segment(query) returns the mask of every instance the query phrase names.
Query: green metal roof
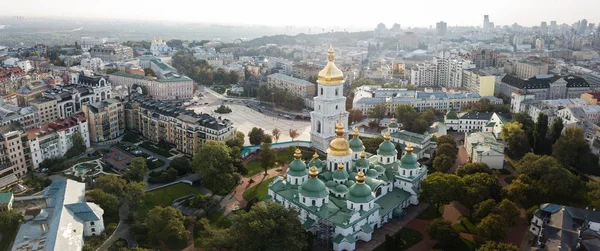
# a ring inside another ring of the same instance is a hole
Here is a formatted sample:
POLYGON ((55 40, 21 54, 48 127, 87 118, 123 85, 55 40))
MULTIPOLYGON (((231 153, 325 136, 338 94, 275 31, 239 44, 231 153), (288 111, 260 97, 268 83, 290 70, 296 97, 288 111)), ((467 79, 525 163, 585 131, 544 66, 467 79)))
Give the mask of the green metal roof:
POLYGON ((310 218, 307 218, 307 219, 304 223, 303 225, 305 229, 309 229, 313 226, 314 222, 316 221, 310 218))
POLYGON ((380 216, 382 216, 386 215, 390 212, 395 208, 396 208, 406 201, 412 195, 408 192, 400 189, 393 189, 392 191, 387 193, 375 201, 380 207, 380 216))
POLYGON ((389 125, 388 123, 388 128, 398 128, 398 124, 396 123, 390 123, 389 125))
POLYGON ((361 225, 361 230, 366 233, 372 233, 373 231, 373 229, 370 224, 366 224, 362 226, 361 225))
POLYGON ((347 180, 349 176, 349 175, 345 169, 338 169, 334 171, 332 177, 337 180, 347 180))
POLYGON ((309 167, 315 166, 316 167, 320 170, 323 166, 323 162, 319 159, 318 158, 316 159, 311 159, 308 164, 309 167))
POLYGON ((490 122, 486 124, 486 127, 494 127, 495 126, 495 122, 490 122))
POLYGON ((392 133, 389 135, 393 138, 413 143, 417 143, 422 144, 425 140, 427 136, 426 134, 421 134, 403 130, 392 133))
POLYGON ((308 173, 306 166, 306 165, 303 161, 299 159, 295 159, 290 163, 289 168, 287 172, 287 174, 295 177, 301 177, 307 175, 308 173))
POLYGON ((328 196, 328 191, 326 187, 324 182, 317 178, 310 178, 304 182, 300 187, 300 192, 303 196, 313 198, 323 198, 327 196, 328 196))
POLYGON ((351 149, 354 151, 362 152, 364 150, 363 146, 363 142, 357 137, 353 137, 355 138, 350 139, 349 144, 351 149))
POLYGON ((451 108, 451 110, 447 112, 446 117, 446 119, 458 119, 458 117, 456 113, 457 112, 454 112, 451 108))
POLYGON ((393 156, 397 154, 397 152, 393 143, 389 141, 383 141, 379 146, 377 151, 378 155, 387 156, 393 156))
POLYGON ((11 193, 0 193, 0 204, 9 203, 13 197, 13 194, 11 193))
POLYGON ((415 169, 419 167, 420 165, 418 162, 416 157, 415 154, 405 154, 401 159, 401 163, 402 163, 401 167, 405 169, 415 169))
POLYGON ((373 200, 374 198, 371 188, 366 184, 364 183, 361 184, 357 183, 350 187, 349 192, 346 196, 347 200, 357 203, 366 203, 373 200))

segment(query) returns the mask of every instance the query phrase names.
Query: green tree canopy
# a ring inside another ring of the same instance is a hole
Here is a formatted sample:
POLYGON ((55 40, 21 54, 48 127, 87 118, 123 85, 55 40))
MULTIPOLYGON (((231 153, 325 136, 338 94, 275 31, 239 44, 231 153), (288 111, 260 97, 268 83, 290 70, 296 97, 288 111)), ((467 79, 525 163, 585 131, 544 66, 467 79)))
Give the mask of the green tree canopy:
POLYGON ((518 247, 514 245, 509 243, 505 243, 490 241, 488 241, 482 245, 476 250, 479 251, 519 251, 518 247))
POLYGON ((275 165, 275 163, 277 159, 277 155, 275 151, 272 148, 270 143, 262 143, 260 149, 260 160, 261 166, 264 170, 264 174, 267 175, 267 170, 275 165))
POLYGON ((235 186, 239 181, 240 177, 235 172, 230 154, 230 150, 224 143, 216 141, 208 141, 193 155, 192 168, 196 170, 203 185, 210 190, 217 194, 225 193, 235 186))
POLYGON ((145 197, 145 192, 147 185, 145 182, 129 182, 125 187, 123 195, 125 200, 128 202, 130 207, 136 207, 142 203, 145 197))
POLYGON ((145 158, 141 157, 135 157, 137 158, 133 158, 128 167, 128 170, 125 176, 126 176, 128 180, 133 181, 143 181, 145 175, 149 170, 147 166, 147 162, 145 158))
POLYGON ((73 133, 72 140, 73 144, 71 148, 69 148, 65 154, 66 159, 67 158, 72 158, 77 156, 86 151, 86 146, 83 138, 80 132, 78 130, 74 135, 73 133))
POLYGON ((456 175, 436 172, 426 177, 421 184, 422 190, 419 196, 423 201, 428 202, 434 204, 438 208, 442 205, 447 204, 455 200, 457 200, 463 195, 465 190, 464 183, 461 178, 456 175))
POLYGON ((457 144, 455 140, 450 136, 446 135, 442 135, 436 139, 436 144, 439 145, 447 144, 451 145, 456 148, 457 148, 457 144))
POLYGON ((487 199, 475 205, 474 210, 472 214, 473 219, 478 222, 482 220, 482 219, 486 217, 494 211, 497 205, 496 201, 492 199, 487 199))
POLYGON ((519 209, 516 204, 511 201, 507 199, 503 199, 497 206, 493 212, 503 217, 508 225, 511 226, 515 224, 518 217, 519 217, 520 213, 519 209))
POLYGON ((477 231, 479 235, 489 240, 498 241, 502 241, 506 239, 507 229, 508 231, 508 225, 503 217, 497 214, 492 213, 483 219, 476 227, 477 231))
POLYGON ((251 145, 258 145, 263 142, 265 135, 263 128, 253 127, 251 131, 248 133, 249 141, 251 145))
POLYGON ((445 247, 451 247, 457 244, 460 238, 458 231, 454 228, 451 222, 447 220, 438 218, 431 221, 427 226, 426 230, 431 239, 436 240, 440 246, 445 247))
POLYGON ((527 138, 529 145, 533 145, 534 143, 533 132, 535 124, 535 123, 529 114, 525 112, 521 112, 512 115, 512 121, 514 122, 518 122, 521 124, 527 138))
POLYGON ((482 163, 467 163, 463 165, 458 167, 455 172, 458 176, 463 177, 463 176, 478 173, 484 173, 491 174, 492 172, 488 165, 486 163, 480 162, 482 163))
POLYGON ((439 172, 443 172, 445 173, 449 171, 454 165, 455 161, 453 158, 446 155, 436 155, 436 156, 433 161, 433 168, 439 172))
POLYGON ((103 191, 107 193, 112 194, 118 197, 120 197, 121 196, 126 185, 126 181, 123 179, 115 175, 103 175, 95 179, 94 186, 94 187, 103 191))
POLYGON ((587 184, 588 192, 587 194, 591 203, 590 206, 593 208, 600 209, 600 181, 594 180, 589 180, 587 184))
POLYGON ((118 216, 118 212, 120 204, 119 197, 113 194, 107 193, 100 189, 94 189, 86 192, 86 197, 89 197, 104 210, 104 217, 107 218, 107 216, 118 216))
POLYGON ((169 168, 173 168, 173 169, 177 170, 178 174, 184 174, 192 171, 191 165, 189 159, 186 157, 176 157, 171 160, 169 164, 169 168))
POLYGON ((539 113, 537 120, 535 124, 533 133, 534 139, 534 146, 533 144, 534 153, 539 154, 549 154, 551 150, 551 146, 549 146, 547 141, 548 125, 548 116, 543 113, 539 113))
POLYGON ((233 250, 255 250, 276 251, 280 250, 299 251, 308 248, 307 235, 299 220, 297 211, 272 202, 261 202, 253 206, 249 212, 241 212, 232 216, 231 219, 232 224, 230 233, 235 241, 233 244, 233 250))
POLYGON ((272 131, 272 134, 271 134, 276 143, 277 143, 281 135, 281 133, 279 129, 278 128, 274 128, 272 131))
POLYGON ((13 231, 17 231, 18 228, 21 223, 24 222, 24 218, 21 214, 11 210, 9 211, 0 211, 0 229, 2 229, 4 233, 8 233, 13 231))
POLYGON ((360 121, 363 120, 363 115, 362 111, 354 109, 352 109, 348 111, 349 113, 349 123, 352 124, 360 121))
POLYGON ((202 229, 202 233, 199 238, 195 240, 196 246, 204 248, 204 250, 228 250, 232 248, 235 241, 233 238, 232 230, 229 228, 219 228, 212 226, 207 218, 201 218, 197 224, 200 224, 202 229))
POLYGON ((473 208, 479 203, 492 197, 490 190, 497 182, 497 178, 493 176, 486 173, 477 173, 469 175, 465 175, 462 179, 465 189, 465 193, 458 199, 462 204, 473 211, 473 208))
POLYGON ((504 141, 508 143, 508 149, 507 154, 512 158, 519 159, 531 150, 530 149, 525 131, 522 129, 522 125, 518 122, 510 122, 503 126, 501 132, 501 136, 504 141))
POLYGON ((563 131, 564 126, 562 118, 558 117, 556 118, 555 118, 551 126, 548 137, 549 138, 548 142, 550 145, 554 145, 557 140, 559 139, 562 134, 562 129, 563 131))
POLYGON ((365 152, 374 153, 376 153, 380 144, 384 141, 383 137, 379 136, 375 138, 363 138, 362 137, 363 145, 365 148, 365 152))
POLYGON ((368 113, 368 117, 374 119, 379 122, 379 121, 385 117, 387 110, 387 106, 384 104, 386 103, 378 103, 370 109, 369 109, 368 113))
POLYGON ((598 175, 600 174, 600 169, 597 157, 592 154, 590 148, 585 139, 583 130, 571 127, 566 129, 564 134, 560 136, 554 145, 552 154, 563 166, 577 169, 583 172, 598 175))
POLYGON ((148 242, 153 243, 161 242, 166 243, 169 239, 182 240, 186 241, 189 237, 189 231, 184 226, 184 216, 180 211, 170 206, 164 207, 156 206, 148 212, 145 221, 146 226, 148 230, 148 242))

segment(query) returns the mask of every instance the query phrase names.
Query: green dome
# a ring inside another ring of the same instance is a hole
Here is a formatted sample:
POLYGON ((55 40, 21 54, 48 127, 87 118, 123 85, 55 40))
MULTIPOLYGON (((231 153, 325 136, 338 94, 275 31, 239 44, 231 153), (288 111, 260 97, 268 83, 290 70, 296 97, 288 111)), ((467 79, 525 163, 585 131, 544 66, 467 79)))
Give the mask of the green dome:
POLYGON ((379 173, 383 173, 385 172, 385 168, 384 167, 380 165, 377 165, 373 168, 379 173))
POLYGON ((367 159, 362 158, 356 161, 356 167, 366 168, 369 167, 369 163, 367 159))
POLYGON ((357 203, 365 203, 370 201, 374 199, 374 197, 372 194, 371 188, 366 184, 362 183, 357 183, 355 184, 349 188, 349 192, 346 196, 349 201, 357 203))
POLYGON ((299 188, 300 188, 300 194, 306 197, 315 198, 324 198, 328 195, 328 191, 324 182, 319 179, 315 177, 311 177, 304 182, 302 184, 299 188))
POLYGON ((396 148, 394 144, 388 140, 386 140, 380 144, 377 153, 379 154, 377 155, 388 156, 395 156, 397 153, 396 148))
POLYGON ((332 177, 337 180, 347 180, 349 175, 348 174, 344 169, 338 169, 334 171, 332 177))
POLYGON ((417 160, 417 159, 416 155, 412 153, 413 148, 412 147, 409 143, 406 148, 406 153, 401 159, 401 167, 405 169, 415 169, 419 167, 420 165, 417 160))
POLYGON ((339 184, 340 185, 336 186, 336 191, 339 193, 344 193, 344 194, 348 192, 349 190, 345 185, 339 184))
POLYGON ((287 172, 288 175, 296 177, 306 176, 308 173, 306 166, 306 165, 303 161, 299 159, 295 159, 290 163, 289 168, 287 172))
POLYGON ((357 137, 353 137, 349 142, 350 148, 354 151, 358 152, 363 151, 363 142, 357 137))
POLYGON ((326 182, 325 183, 326 186, 332 188, 330 187, 334 187, 338 184, 331 180, 326 182))
POLYGON ((352 180, 349 180, 345 182, 344 185, 349 188, 350 187, 356 183, 352 180))
POLYGON ((356 176, 357 176, 357 173, 355 172, 351 172, 349 175, 349 179, 353 181, 354 181, 356 176))
POLYGON ((312 158, 308 164, 309 168, 310 167, 314 166, 318 168, 316 169, 322 169, 323 165, 323 163, 320 159, 316 158, 316 160, 314 157, 313 160, 312 158))
POLYGON ((388 128, 398 128, 398 124, 394 122, 395 123, 392 123, 388 124, 388 128))
POLYGON ((379 175, 379 174, 376 170, 372 169, 369 169, 367 172, 366 176, 373 178, 377 178, 379 175))

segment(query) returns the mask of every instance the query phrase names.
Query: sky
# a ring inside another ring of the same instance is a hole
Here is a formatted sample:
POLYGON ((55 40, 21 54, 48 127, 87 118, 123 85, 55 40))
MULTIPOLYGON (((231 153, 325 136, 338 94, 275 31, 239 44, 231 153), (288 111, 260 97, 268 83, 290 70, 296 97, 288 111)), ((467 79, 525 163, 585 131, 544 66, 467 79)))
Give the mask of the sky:
POLYGON ((398 22, 402 27, 435 27, 435 22, 444 21, 450 26, 482 26, 483 15, 487 14, 496 25, 510 25, 516 23, 527 26, 541 25, 539 22, 555 20, 560 24, 565 23, 570 24, 584 18, 593 23, 600 23, 600 0, 506 0, 498 1, 476 0, 407 0, 370 0, 366 1, 314 0, 289 1, 283 0, 228 0, 222 1, 200 0, 112 0, 94 1, 72 0, 0 0, 0 16, 28 16, 75 18, 129 19, 186 22, 222 24, 242 24, 253 25, 319 27, 341 28, 350 27, 372 29, 380 22, 389 27, 398 22))

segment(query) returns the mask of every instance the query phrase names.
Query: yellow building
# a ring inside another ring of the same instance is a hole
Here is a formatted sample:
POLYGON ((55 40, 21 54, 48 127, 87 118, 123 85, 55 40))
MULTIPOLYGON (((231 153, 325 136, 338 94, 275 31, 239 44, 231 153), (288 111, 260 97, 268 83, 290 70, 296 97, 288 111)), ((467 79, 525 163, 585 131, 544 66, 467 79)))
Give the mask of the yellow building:
POLYGON ((236 130, 228 120, 220 120, 208 114, 197 114, 193 111, 186 110, 160 101, 141 98, 132 98, 126 105, 125 113, 126 115, 126 125, 128 129, 137 131, 144 137, 154 142, 158 142, 161 138, 174 145, 180 151, 188 154, 192 154, 200 148, 204 142, 209 140, 222 141, 224 142, 234 138, 236 130))
POLYGON ((495 76, 476 70, 463 70, 462 86, 472 92, 477 93, 482 96, 494 96, 495 80, 495 76))
POLYGON ((124 106, 120 101, 113 99, 108 99, 104 101, 91 104, 84 104, 82 109, 89 123, 89 134, 91 142, 101 142, 117 138, 124 134, 125 126, 125 121, 124 106))

